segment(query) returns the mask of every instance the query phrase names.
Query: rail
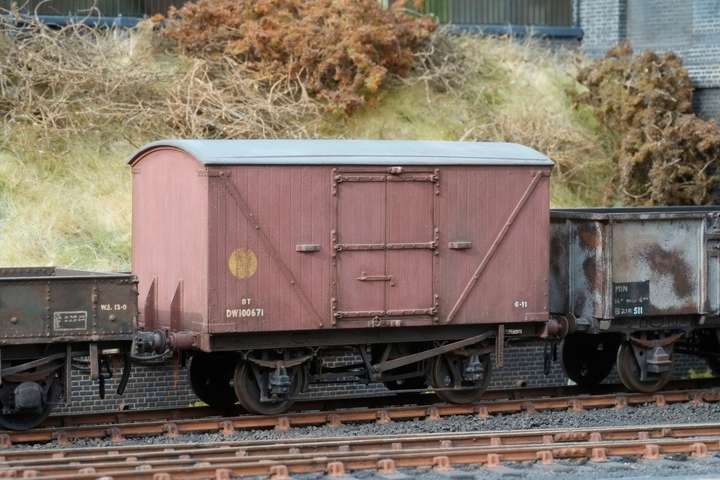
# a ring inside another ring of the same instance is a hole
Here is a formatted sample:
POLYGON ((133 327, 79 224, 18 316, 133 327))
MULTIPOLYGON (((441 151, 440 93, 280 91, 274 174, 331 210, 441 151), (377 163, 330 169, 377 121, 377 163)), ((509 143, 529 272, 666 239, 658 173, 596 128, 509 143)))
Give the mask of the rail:
POLYGON ((109 448, 22 450, 1 451, 2 464, 0 475, 26 478, 83 479, 101 476, 105 479, 148 478, 159 480, 204 478, 228 479, 232 477, 265 475, 280 480, 294 474, 317 472, 337 476, 356 470, 376 470, 385 475, 395 473, 398 468, 432 467, 439 471, 449 472, 455 466, 473 464, 493 469, 506 461, 536 461, 549 465, 556 459, 585 458, 595 462, 607 461, 609 456, 638 457, 651 460, 670 454, 684 454, 700 458, 720 450, 720 423, 676 425, 648 425, 579 429, 550 429, 477 433, 425 434, 307 439, 276 441, 258 441, 149 445, 109 448))
POLYGON ((422 419, 433 421, 449 416, 472 415, 487 417, 492 415, 551 410, 570 410, 579 411, 587 409, 612 408, 652 404, 661 406, 674 403, 720 402, 720 389, 673 390, 652 394, 626 393, 609 393, 594 395, 581 395, 541 397, 542 392, 549 393, 552 389, 527 389, 528 397, 502 398, 465 405, 437 404, 421 404, 389 406, 362 406, 355 408, 343 408, 320 411, 303 410, 275 416, 239 415, 226 417, 212 411, 173 410, 149 412, 138 412, 138 416, 115 416, 108 414, 65 418, 65 426, 51 426, 28 431, 0 431, 0 448, 9 448, 14 445, 39 443, 55 441, 59 446, 68 446, 77 440, 98 439, 121 445, 128 438, 160 436, 176 438, 184 434, 205 433, 221 433, 229 437, 237 431, 267 429, 288 430, 295 427, 326 426, 336 427, 343 424, 379 422, 384 423, 422 419), (204 416, 200 413, 209 413, 214 416, 204 416))

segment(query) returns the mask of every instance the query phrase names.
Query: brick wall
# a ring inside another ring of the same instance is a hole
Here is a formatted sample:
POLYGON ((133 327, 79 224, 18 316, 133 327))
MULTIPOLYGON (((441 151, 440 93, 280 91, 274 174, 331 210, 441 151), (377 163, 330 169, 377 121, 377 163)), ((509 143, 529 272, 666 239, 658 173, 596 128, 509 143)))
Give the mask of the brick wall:
POLYGON ((119 397, 116 392, 121 373, 119 368, 113 370, 113 378, 106 380, 106 396, 104 400, 98 397, 98 382, 90 379, 88 375, 74 372, 72 381, 73 391, 68 406, 55 409, 57 413, 85 413, 103 411, 113 411, 181 407, 190 405, 198 401, 191 389, 187 377, 187 370, 175 368, 171 366, 134 366, 132 373, 124 395, 119 397))
POLYGON ((720 119, 720 88, 704 88, 702 89, 696 89, 694 93, 694 108, 696 113, 701 117, 707 119, 720 119))
POLYGON ((694 84, 698 88, 720 88, 720 0, 696 0, 681 2, 673 0, 656 0, 652 2, 629 0, 627 19, 627 38, 635 50, 651 49, 660 52, 672 51, 680 55, 689 71, 694 84))
POLYGON ((583 31, 582 50, 594 57, 602 56, 608 49, 615 45, 625 37, 626 2, 631 0, 578 0, 576 16, 578 22, 583 31))
POLYGON ((696 90, 695 109, 704 118, 720 119, 719 95, 720 83, 720 0, 578 0, 578 22, 584 33, 582 48, 589 55, 598 57, 618 42, 627 40, 636 51, 650 49, 659 52, 673 51, 681 57, 689 72, 696 90))
MULTIPOLYGON (((88 375, 75 372, 73 376, 73 390, 69 405, 55 409, 57 414, 181 407, 191 405, 198 402, 189 385, 186 369, 177 368, 171 365, 150 367, 134 366, 125 394, 121 397, 115 394, 121 373, 119 368, 113 369, 113 378, 106 380, 106 396, 105 400, 98 398, 98 382, 90 379, 88 375)), ((564 375, 558 364, 553 364, 550 375, 545 376, 543 372, 543 347, 532 346, 506 348, 504 368, 493 368, 491 388, 508 388, 524 386, 537 386, 560 385, 564 383, 564 375)), ((356 394, 365 395, 385 391, 383 384, 335 383, 333 384, 311 385, 310 389, 303 396, 308 399, 356 394)), ((341 357, 333 357, 328 363, 335 365, 360 362, 360 358, 353 355, 346 355, 341 357)))
MULTIPOLYGON (((56 409, 55 414, 181 407, 191 405, 199 402, 190 389, 186 370, 167 366, 156 366, 152 367, 135 367, 125 395, 121 397, 115 394, 121 371, 115 369, 113 378, 106 382, 106 398, 102 401, 98 396, 98 381, 91 381, 87 375, 75 374, 73 380, 73 392, 68 406, 56 409)), ((559 362, 552 363, 549 374, 544 374, 543 346, 530 345, 506 348, 503 368, 493 368, 490 389, 553 386, 563 385, 567 383, 559 362)), ((384 385, 379 384, 339 383, 335 384, 313 385, 304 397, 310 399, 349 395, 366 395, 385 391, 384 385)), ((705 363, 697 358, 678 355, 674 372, 674 378, 685 378, 691 369, 696 373, 708 371, 705 363)), ((333 363, 358 362, 358 357, 348 356, 333 359, 333 363)), ((612 373, 608 379, 608 383, 619 383, 616 374, 612 373)))

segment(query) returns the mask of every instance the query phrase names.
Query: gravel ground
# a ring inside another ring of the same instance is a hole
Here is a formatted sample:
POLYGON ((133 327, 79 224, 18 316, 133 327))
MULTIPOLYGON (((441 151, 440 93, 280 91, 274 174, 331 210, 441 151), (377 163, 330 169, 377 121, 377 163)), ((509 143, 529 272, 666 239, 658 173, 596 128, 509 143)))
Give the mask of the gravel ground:
MULTIPOLYGON (((681 455, 656 461, 630 461, 619 458, 610 458, 608 462, 595 464, 587 461, 559 461, 549 466, 531 463, 519 464, 509 464, 493 469, 478 467, 461 467, 445 473, 436 473, 430 469, 400 470, 392 477, 383 477, 372 471, 358 471, 347 477, 365 480, 375 480, 392 478, 396 480, 407 479, 430 480, 499 480, 515 479, 550 480, 604 479, 649 480, 660 478, 678 480, 720 480, 720 457, 709 457, 701 460, 691 459, 681 455)), ((299 480, 317 480, 324 477, 320 475, 294 475, 293 478, 299 480)))
MULTIPOLYGON (((495 416, 484 419, 474 416, 446 417, 437 421, 409 421, 384 424, 348 424, 337 428, 325 427, 313 427, 293 428, 286 432, 271 430, 239 431, 228 438, 218 433, 182 435, 175 438, 157 437, 127 439, 125 444, 201 443, 234 440, 281 440, 291 438, 333 436, 389 435, 396 434, 558 428, 596 427, 631 425, 647 425, 720 422, 720 403, 705 403, 700 405, 678 404, 659 407, 652 405, 620 409, 601 409, 578 412, 566 411, 553 411, 495 416)), ((634 461, 630 459, 611 459, 606 463, 599 464, 583 461, 558 461, 553 465, 527 464, 505 465, 496 469, 478 468, 462 468, 442 474, 427 470, 404 471, 398 478, 418 478, 424 480, 453 479, 521 479, 530 478, 560 480, 583 478, 632 479, 671 478, 720 478, 720 456, 711 456, 705 459, 688 459, 682 455, 658 461, 634 461)), ((73 445, 77 447, 100 447, 113 445, 107 440, 76 440, 73 445)), ((354 478, 373 480, 378 475, 370 471, 353 473, 354 478)), ((60 448, 54 442, 29 446, 18 445, 13 448, 60 448)), ((313 480, 323 477, 316 475, 304 475, 293 478, 313 480)))
MULTIPOLYGON (((271 430, 257 430, 237 431, 233 436, 224 436, 219 433, 191 434, 170 438, 163 436, 158 437, 128 438, 124 444, 198 443, 234 440, 280 440, 289 438, 343 436, 384 435, 418 433, 439 433, 473 431, 523 430, 530 429, 594 427, 632 425, 656 425, 694 423, 720 422, 720 403, 705 403, 698 405, 684 403, 659 407, 652 405, 637 407, 627 407, 621 410, 609 409, 586 410, 581 412, 563 411, 548 411, 531 414, 495 415, 485 419, 475 416, 461 416, 445 417, 437 421, 406 421, 383 424, 370 423, 366 424, 348 424, 335 428, 329 426, 292 428, 286 432, 271 430)), ((109 440, 81 439, 72 444, 77 447, 100 447, 113 445, 109 440)), ((17 445, 13 448, 39 448, 58 447, 55 442, 30 446, 17 445)))

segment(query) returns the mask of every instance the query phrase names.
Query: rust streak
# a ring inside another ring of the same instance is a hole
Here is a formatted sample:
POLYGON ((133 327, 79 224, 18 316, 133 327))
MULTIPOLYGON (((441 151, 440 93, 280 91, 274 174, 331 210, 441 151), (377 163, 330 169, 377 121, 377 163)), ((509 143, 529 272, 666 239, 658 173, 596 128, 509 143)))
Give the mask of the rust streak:
POLYGON ((583 271, 587 282, 589 286, 593 289, 599 289, 601 282, 599 281, 596 260, 595 256, 588 256, 583 262, 583 271))
POLYGON ((601 242, 601 237, 597 228, 591 225, 585 223, 581 223, 578 228, 578 232, 579 238, 582 244, 588 248, 595 249, 600 246, 601 242))
POLYGON ((692 271, 678 251, 669 251, 664 249, 658 245, 652 245, 646 249, 644 253, 652 269, 661 275, 668 275, 672 277, 673 283, 673 288, 679 297, 687 297, 691 295, 693 284, 688 272, 692 271))

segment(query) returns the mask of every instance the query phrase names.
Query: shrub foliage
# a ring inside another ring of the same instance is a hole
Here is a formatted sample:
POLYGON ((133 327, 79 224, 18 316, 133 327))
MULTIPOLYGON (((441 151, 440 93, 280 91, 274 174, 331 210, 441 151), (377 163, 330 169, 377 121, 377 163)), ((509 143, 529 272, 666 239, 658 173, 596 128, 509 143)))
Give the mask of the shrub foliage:
POLYGON ((189 58, 172 54, 161 54, 153 24, 146 22, 131 30, 97 29, 81 24, 71 24, 58 29, 33 20, 19 19, 0 14, 0 129, 0 148, 20 151, 41 137, 52 143, 70 135, 86 136, 88 132, 110 132, 139 146, 146 140, 166 136, 205 138, 289 138, 310 136, 311 124, 321 113, 316 102, 298 93, 297 85, 280 84, 268 89, 241 63, 226 56, 215 58, 189 58), (33 128, 38 137, 10 132, 24 127, 33 128))
POLYGON ((208 55, 230 55, 251 69, 256 75, 272 84, 280 82, 299 82, 309 94, 327 102, 332 107, 351 111, 364 103, 391 75, 406 76, 415 62, 414 53, 423 48, 437 25, 431 18, 412 16, 400 1, 388 9, 382 8, 377 0, 198 0, 168 13, 165 34, 189 53, 208 55))
POLYGON ((709 203, 720 182, 720 174, 716 162, 720 155, 720 130, 714 122, 705 121, 692 114, 692 85, 687 71, 678 57, 673 52, 660 55, 649 51, 634 55, 629 46, 623 44, 609 51, 603 59, 594 62, 579 72, 578 79, 588 90, 578 96, 577 101, 591 105, 598 117, 610 131, 615 132, 617 145, 615 159, 618 164, 617 180, 614 184, 615 194, 623 203, 642 205, 701 204, 709 203))

